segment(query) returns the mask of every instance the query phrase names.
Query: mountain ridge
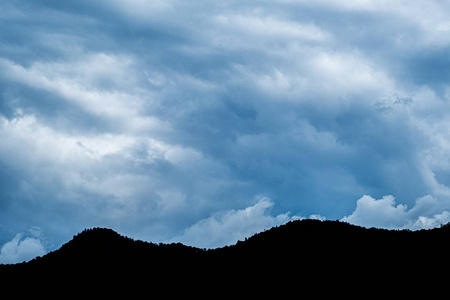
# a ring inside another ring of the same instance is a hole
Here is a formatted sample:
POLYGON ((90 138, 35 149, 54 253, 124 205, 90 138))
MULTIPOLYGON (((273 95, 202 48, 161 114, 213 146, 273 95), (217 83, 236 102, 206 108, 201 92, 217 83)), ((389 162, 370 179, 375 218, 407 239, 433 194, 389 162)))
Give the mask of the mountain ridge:
MULTIPOLYGON (((204 249, 177 243, 170 244, 146 242, 129 238, 107 228, 96 228, 86 229, 56 250, 25 263, 0 266, 0 276, 6 275, 17 280, 34 280, 41 275, 52 282, 67 283, 62 279, 82 277, 87 282, 96 282, 99 278, 117 287, 143 286, 149 281, 156 287, 165 286, 170 283, 178 288, 170 292, 180 295, 199 295, 200 285, 228 292, 239 291, 253 295, 264 294, 268 292, 294 292, 280 288, 284 286, 296 286, 301 282, 305 289, 326 285, 336 290, 352 290, 348 283, 369 287, 380 277, 401 284, 413 283, 417 272, 433 274, 450 266, 447 256, 450 234, 450 224, 438 228, 417 230, 398 230, 367 228, 339 221, 324 221, 307 219, 293 221, 262 231, 232 245, 213 249, 204 249), (344 277, 346 284, 340 282, 344 277), (254 285, 260 286, 255 290, 254 285), (260 290, 262 284, 264 291, 260 290)), ((422 283, 431 279, 422 277, 422 283)))

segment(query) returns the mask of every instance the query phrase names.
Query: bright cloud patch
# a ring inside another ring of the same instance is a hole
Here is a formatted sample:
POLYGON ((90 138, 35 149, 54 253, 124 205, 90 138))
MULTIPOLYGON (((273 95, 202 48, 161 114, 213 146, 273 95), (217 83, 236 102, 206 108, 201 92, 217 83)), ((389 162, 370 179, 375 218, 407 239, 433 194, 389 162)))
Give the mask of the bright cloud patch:
POLYGON ((5 264, 17 263, 19 262, 28 261, 38 256, 42 256, 46 253, 46 249, 42 243, 38 238, 30 237, 25 237, 23 233, 18 233, 12 240, 6 243, 1 247, 0 254, 0 263, 5 264))
POLYGON ((396 204, 394 197, 389 195, 377 200, 370 196, 365 195, 357 201, 357 205, 355 211, 350 215, 343 218, 342 221, 366 227, 371 227, 393 229, 410 229, 415 230, 433 228, 450 222, 450 213, 446 210, 440 213, 431 214, 437 204, 437 200, 432 198, 430 195, 417 200, 415 206, 409 209, 404 204, 396 204))
POLYGON ((300 219, 296 216, 289 216, 289 213, 272 216, 267 211, 274 205, 273 201, 267 198, 261 198, 257 203, 242 210, 232 210, 222 213, 217 213, 210 217, 199 221, 185 230, 183 234, 174 238, 173 241, 180 241, 188 245, 194 245, 198 247, 209 248, 221 247, 234 244, 238 241, 269 228, 281 225, 293 219, 300 219))

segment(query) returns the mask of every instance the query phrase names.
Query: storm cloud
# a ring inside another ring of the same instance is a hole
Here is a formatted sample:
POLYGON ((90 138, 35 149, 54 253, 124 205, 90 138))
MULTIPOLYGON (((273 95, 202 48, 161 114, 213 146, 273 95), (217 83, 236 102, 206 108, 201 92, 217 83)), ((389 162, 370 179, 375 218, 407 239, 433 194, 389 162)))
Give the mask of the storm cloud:
POLYGON ((129 236, 155 242, 180 240, 208 247, 218 247, 291 219, 312 216, 386 228, 427 228, 447 222, 450 208, 450 159, 448 50, 450 42, 450 23, 445 13, 450 7, 443 1, 317 1, 289 0, 267 1, 146 1, 31 1, 13 0, 0 4, 0 184, 0 245, 20 241, 18 234, 38 225, 46 237, 45 251, 53 250, 85 227, 107 226, 129 236))

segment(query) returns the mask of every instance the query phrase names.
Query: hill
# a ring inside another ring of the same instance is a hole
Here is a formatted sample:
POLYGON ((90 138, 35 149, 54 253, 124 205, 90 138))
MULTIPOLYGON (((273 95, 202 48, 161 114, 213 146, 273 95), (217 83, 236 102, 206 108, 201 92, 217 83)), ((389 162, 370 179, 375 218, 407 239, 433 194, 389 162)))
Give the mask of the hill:
POLYGON ((78 286, 94 288, 102 287, 102 294, 127 290, 140 291, 144 289, 164 291, 171 296, 187 295, 204 296, 220 291, 221 296, 237 293, 241 295, 296 295, 305 292, 316 292, 343 295, 353 292, 356 287, 369 289, 373 293, 380 292, 386 283, 391 291, 401 292, 405 287, 416 288, 437 284, 447 278, 437 276, 450 265, 448 257, 450 226, 446 225, 439 228, 418 231, 365 228, 337 221, 298 220, 264 231, 234 245, 215 249, 202 249, 179 244, 158 244, 134 240, 120 235, 111 229, 103 228, 86 229, 57 250, 25 263, 0 266, 0 274, 2 281, 37 283, 73 288, 78 286), (107 282, 108 289, 98 283, 107 282), (415 282, 421 283, 416 287, 415 282))

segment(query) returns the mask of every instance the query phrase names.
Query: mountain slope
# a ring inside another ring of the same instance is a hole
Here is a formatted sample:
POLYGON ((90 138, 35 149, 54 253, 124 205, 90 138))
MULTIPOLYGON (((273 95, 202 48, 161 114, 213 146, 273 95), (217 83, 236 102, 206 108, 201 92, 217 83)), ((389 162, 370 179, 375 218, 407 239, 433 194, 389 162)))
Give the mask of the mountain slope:
POLYGON ((302 220, 290 222, 282 226, 276 227, 256 235, 231 247, 226 247, 215 251, 217 256, 224 260, 229 257, 236 261, 244 261, 254 269, 263 269, 262 265, 272 269, 296 268, 302 270, 307 270, 313 275, 322 275, 327 272, 335 272, 344 276, 357 279, 361 276, 376 278, 381 271, 384 276, 401 276, 405 278, 411 275, 411 271, 434 272, 449 265, 448 258, 450 239, 450 226, 448 225, 433 229, 416 231, 404 230, 391 230, 361 227, 337 221, 302 220))
POLYGON ((337 221, 297 220, 259 233, 232 246, 208 250, 177 244, 157 244, 134 240, 120 235, 110 229, 96 228, 83 231, 59 249, 44 256, 23 264, 0 266, 0 276, 4 279, 36 282, 40 279, 62 286, 88 285, 92 288, 100 280, 115 288, 108 292, 114 293, 119 287, 123 290, 132 287, 162 289, 171 295, 205 295, 207 290, 230 294, 240 291, 241 295, 295 294, 298 289, 305 291, 317 290, 328 293, 347 293, 357 286, 376 291, 377 282, 381 280, 400 286, 408 285, 420 279, 421 284, 438 284, 443 278, 429 277, 449 267, 448 250, 450 235, 450 226, 420 231, 369 229, 337 221))

